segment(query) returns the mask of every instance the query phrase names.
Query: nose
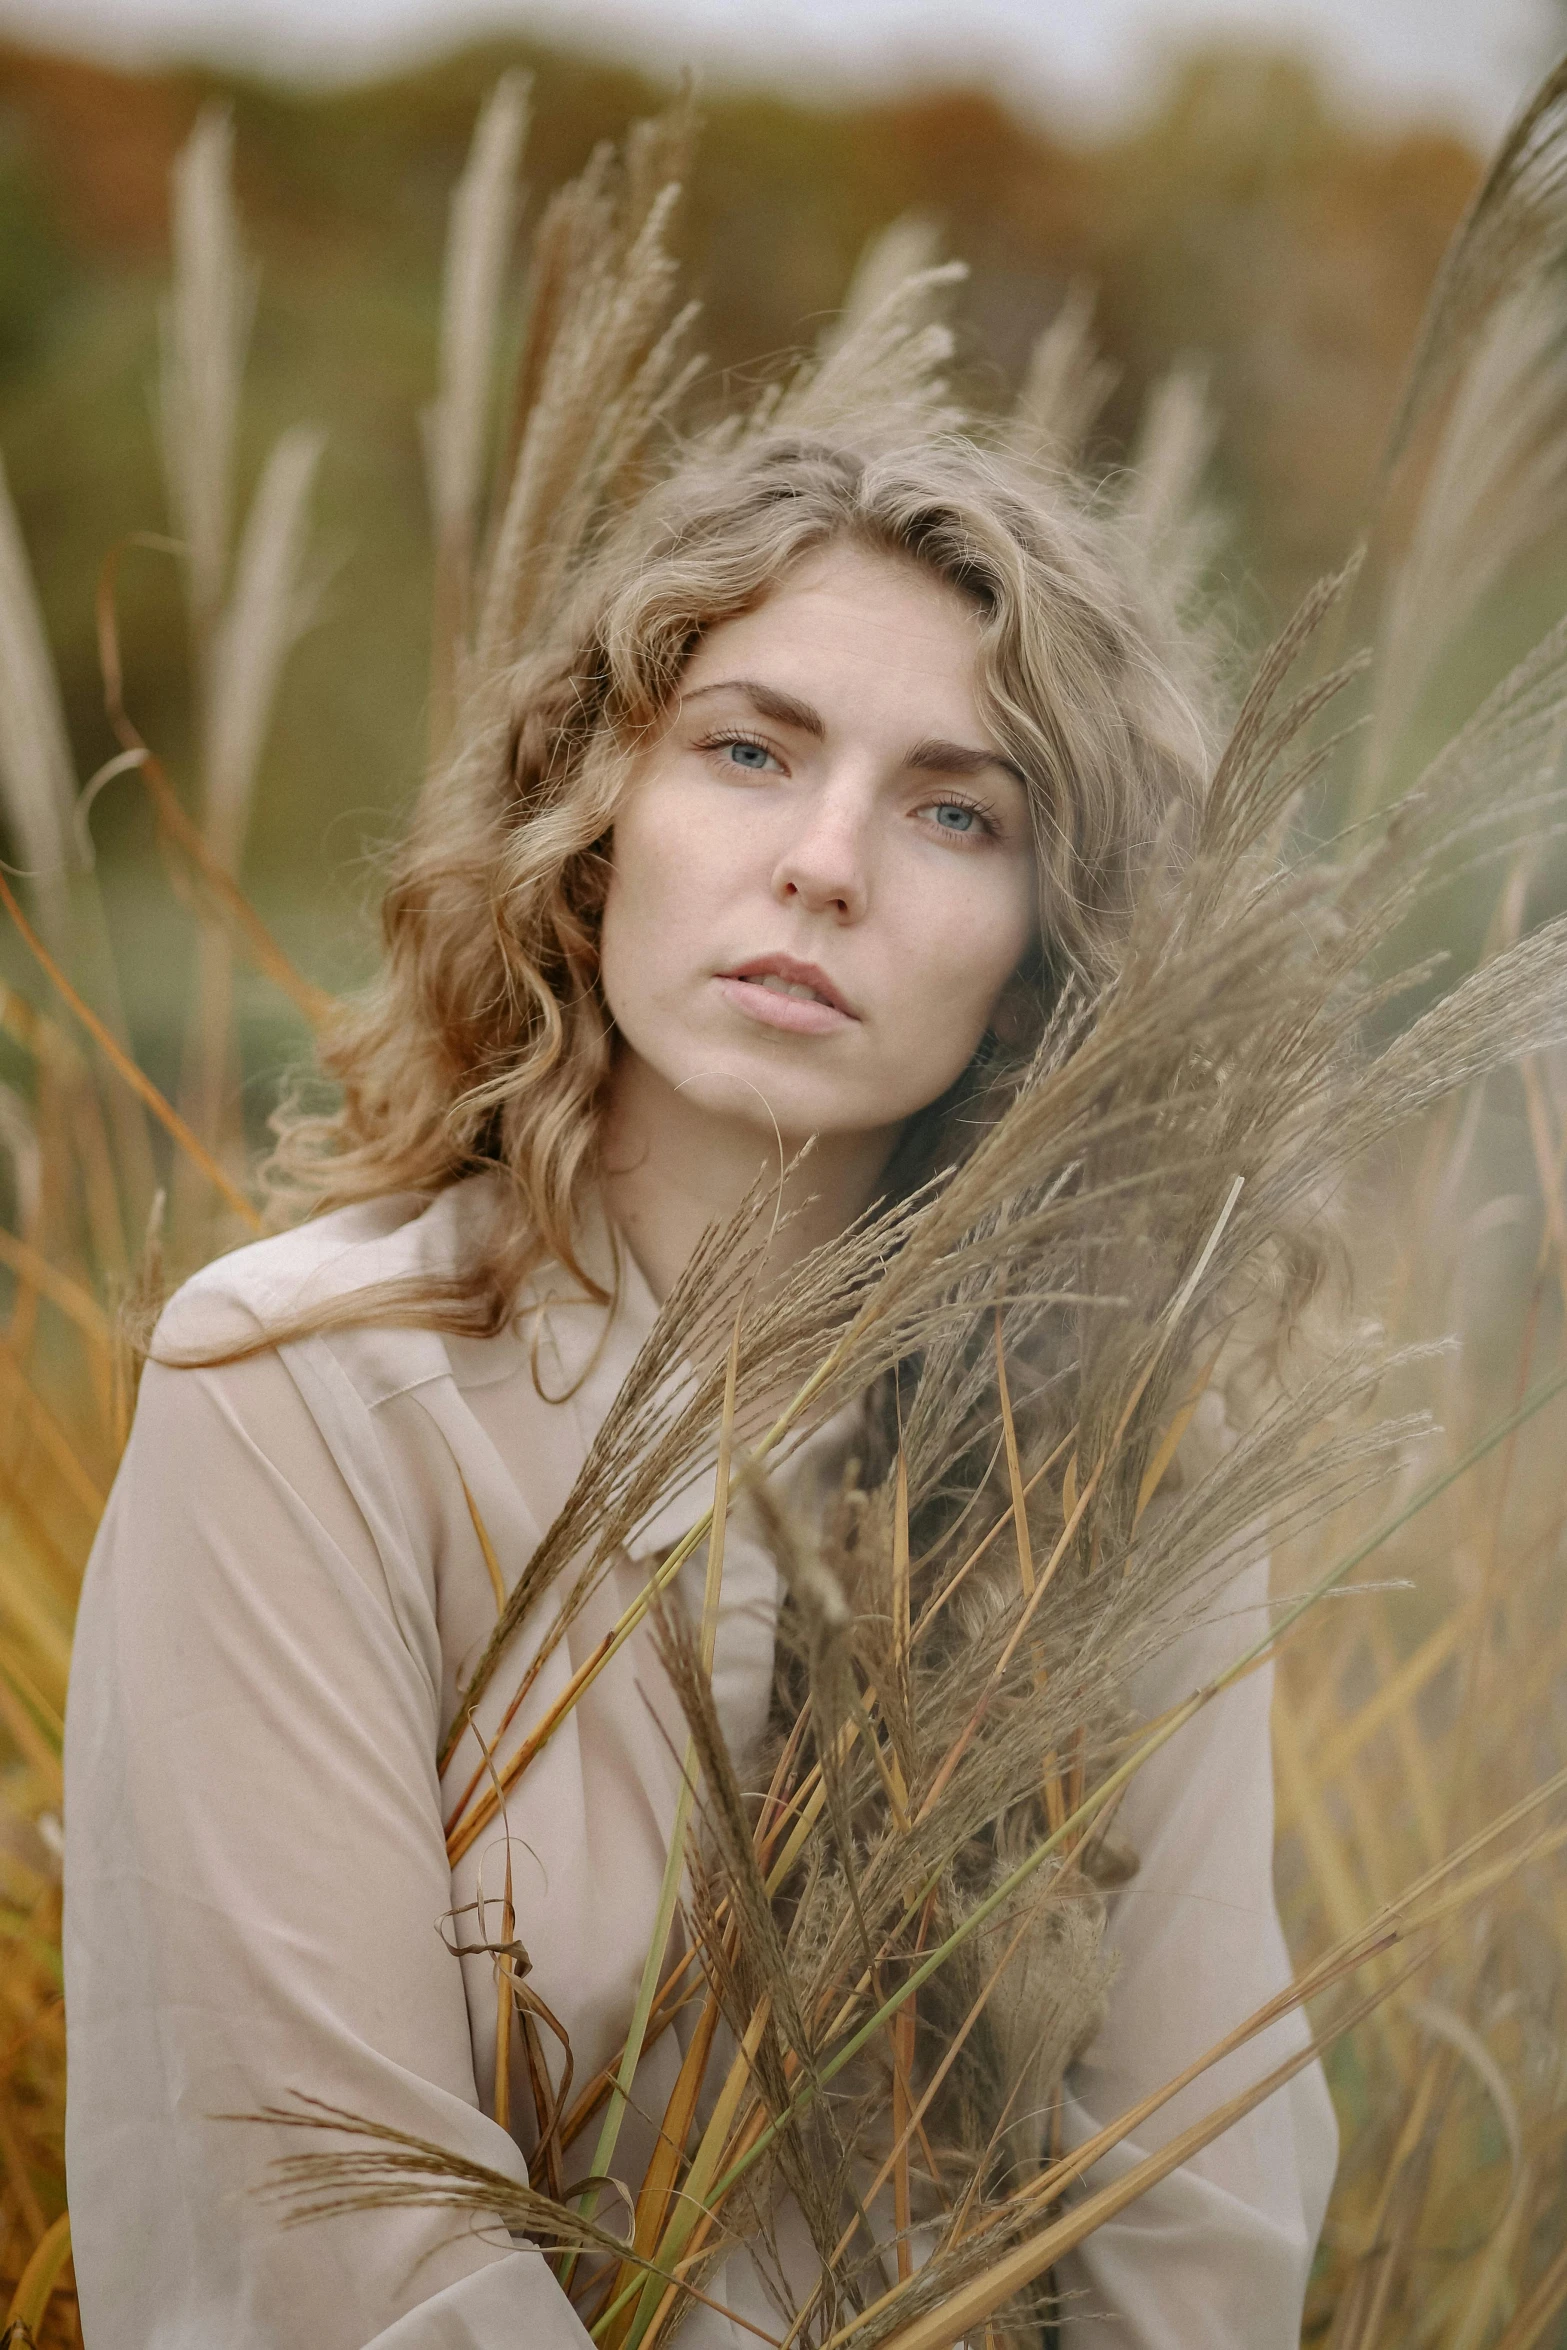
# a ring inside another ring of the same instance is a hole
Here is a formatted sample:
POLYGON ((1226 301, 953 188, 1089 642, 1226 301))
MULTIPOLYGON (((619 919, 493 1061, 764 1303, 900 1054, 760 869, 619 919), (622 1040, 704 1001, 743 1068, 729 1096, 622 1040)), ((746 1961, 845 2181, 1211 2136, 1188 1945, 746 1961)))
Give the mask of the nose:
POLYGON ((865 812, 853 805, 853 796, 826 792, 814 797, 801 814, 775 864, 772 889, 780 902, 797 904, 802 910, 851 922, 864 915, 868 897, 866 823, 865 812))

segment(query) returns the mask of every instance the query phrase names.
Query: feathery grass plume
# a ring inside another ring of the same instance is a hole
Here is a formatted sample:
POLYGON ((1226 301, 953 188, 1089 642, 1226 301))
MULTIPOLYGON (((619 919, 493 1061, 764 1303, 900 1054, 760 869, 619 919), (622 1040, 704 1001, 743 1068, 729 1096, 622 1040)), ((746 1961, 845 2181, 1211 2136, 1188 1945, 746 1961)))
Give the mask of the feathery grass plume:
POLYGON ((1215 689, 1226 668, 1226 616, 1213 584, 1213 566, 1224 536, 1222 519, 1207 489, 1206 476, 1219 429, 1208 398, 1205 371, 1194 363, 1182 363, 1150 387, 1126 468, 1110 485, 1123 536, 1123 560, 1141 587, 1153 642, 1170 673, 1184 684, 1192 714, 1224 705, 1225 695, 1215 689))
MULTIPOLYGON (((1192 693, 1193 713, 1210 700, 1218 663, 1219 629, 1204 590, 1223 533, 1219 516, 1205 493, 1205 476, 1217 436, 1203 368, 1188 360, 1151 386, 1127 462, 1100 497, 1121 519, 1123 561, 1141 588, 1160 657, 1192 693)), ((1022 384, 1002 427, 1002 444, 1026 462, 1081 488, 1090 432, 1117 380, 1118 370, 1100 357, 1092 335, 1093 289, 1076 280, 1050 324, 1035 342, 1022 384)))
POLYGON ((1363 791, 1375 796, 1386 787, 1391 760, 1408 735, 1424 694, 1456 637, 1489 592, 1525 554, 1558 530, 1567 511, 1567 311, 1555 272, 1539 275, 1493 305, 1455 382, 1414 523, 1386 593, 1378 653, 1379 674, 1363 791))
POLYGON ((474 567, 496 389, 496 356, 505 279, 515 235, 519 202, 518 173, 528 129, 530 78, 515 72, 499 80, 476 124, 468 165, 452 199, 443 282, 438 395, 422 420, 435 544, 433 612, 431 754, 438 756, 449 732, 457 669, 470 630, 474 567))
MULTIPOLYGON (((1567 1773, 1559 1773, 1407 1884, 1372 1916, 1336 1942, 1282 1994, 1240 2024, 1180 2074, 1066 2160, 1030 2165, 1026 2176, 981 2211, 965 2195, 959 2224, 938 2240, 927 2261, 884 2292, 841 2326, 832 2325, 832 2276, 824 2270, 821 2293, 790 2329, 790 2340, 802 2339, 802 2321, 817 2318, 807 2336, 843 2350, 866 2350, 885 2341, 932 2350, 1001 2309, 1058 2257, 1245 2112, 1311 2057, 1312 2045, 1193 2123, 1166 2146, 1080 2200, 1068 2218, 1053 2217, 1064 2195, 1105 2152, 1135 2131, 1146 2116, 1305 1999, 1320 1999, 1386 1950, 1407 1953, 1388 1986, 1396 1992, 1468 1912, 1567 1845, 1567 1825, 1537 1826, 1540 1812, 1567 1789, 1567 1773)), ((396 2155, 290 2156, 283 2191, 301 2195, 345 2183, 357 2207, 380 2200, 414 2201, 484 2213, 569 2241, 574 2217, 556 2204, 539 2224, 531 2189, 426 2143, 341 2112, 321 2120, 352 2140, 396 2145, 396 2155)), ((623 2291, 592 2326, 596 2340, 651 2341, 657 2329, 642 2322, 615 2330, 629 2299, 623 2291)), ((1372 1991, 1338 2014, 1314 2045, 1326 2047, 1364 2018, 1384 1992, 1372 1991)), ((672 2257, 680 2260, 682 2289, 692 2282, 694 2229, 688 2208, 672 2257)), ((741 2151, 731 2170, 741 2172, 759 2144, 754 2131, 730 2138, 741 2151)), ((276 2108, 260 2119, 281 2123, 299 2118, 276 2108)), ((823 2084, 844 2070, 841 2056, 824 2069, 823 2084)), ((661 2318, 674 2303, 673 2289, 658 2306, 661 2318)), ((636 2281, 628 2297, 645 2297, 646 2287, 636 2281)))
MULTIPOLYGON (((231 591, 218 612, 209 642, 201 765, 205 846, 224 874, 238 870, 249 825, 261 755, 284 660, 308 620, 312 597, 302 577, 310 495, 323 444, 319 431, 298 426, 280 436, 267 461, 237 550, 231 591)), ((187 1072, 185 1113, 199 1134, 217 1138, 225 1128, 225 1093, 232 1073, 231 1029, 232 951, 227 930, 208 920, 198 940, 197 1020, 187 1072)))
POLYGON ((1362 809, 1387 789, 1400 744, 1440 658, 1496 581, 1562 514, 1566 429, 1561 258, 1567 247, 1567 61, 1564 57, 1521 110, 1452 239, 1433 288, 1400 403, 1383 449, 1368 518, 1373 536, 1385 531, 1417 457, 1428 465, 1408 543, 1399 556, 1377 634, 1379 677, 1363 761, 1353 786, 1352 807, 1362 809))
POLYGON ((0 802, 47 936, 57 948, 65 947, 67 876, 75 860, 70 821, 75 799, 75 770, 57 683, 20 528, 4 467, 0 460, 0 802))
POLYGON ((912 279, 939 265, 940 230, 937 223, 926 215, 911 213, 900 217, 868 241, 856 263, 838 313, 823 331, 819 345, 824 354, 835 350, 855 334, 912 279))
POLYGON ((1511 126, 1445 253, 1426 311, 1381 462, 1384 482, 1402 459, 1423 417, 1446 395, 1496 306, 1537 274, 1558 264, 1567 232, 1567 59, 1565 55, 1537 87, 1511 126))
POLYGON ((483 574, 476 648, 482 674, 506 657, 541 616, 552 611, 607 504, 622 491, 662 419, 671 413, 698 365, 681 355, 696 306, 675 311, 676 268, 666 242, 695 133, 690 101, 682 101, 665 116, 634 131, 622 156, 606 143, 595 152, 582 176, 551 200, 536 235, 530 260, 527 325, 515 400, 515 458, 483 574))
MULTIPOLYGON (((205 109, 173 170, 174 285, 165 309, 161 403, 165 472, 171 509, 183 538, 191 620, 192 664, 200 746, 200 827, 206 850, 225 873, 237 872, 246 838, 260 758, 284 659, 308 616, 309 596, 303 580, 310 494, 322 447, 322 435, 302 426, 283 433, 266 461, 237 549, 233 548, 237 413, 256 279, 244 260, 232 188, 232 126, 225 111, 205 109)), ((195 1009, 186 1037, 181 1094, 182 1114, 208 1148, 233 1157, 232 951, 226 930, 209 921, 198 934, 195 1009)), ((182 1225, 205 1213, 205 1196, 182 1161, 175 1169, 176 1218, 182 1225)))
MULTIPOLYGON (((255 304, 256 274, 245 261, 232 188, 233 123, 226 109, 208 105, 175 162, 172 178, 173 283, 163 310, 159 415, 166 488, 172 520, 183 544, 197 726, 205 749, 227 728, 217 715, 215 655, 232 550, 236 429, 244 359, 255 304)), ((194 1008, 186 1029, 180 1096, 181 1113, 208 1146, 220 1145, 233 1067, 231 1024, 231 962, 226 939, 205 928, 197 940, 194 1008)), ((175 1163, 176 1214, 180 1224, 199 1221, 206 1203, 187 1163, 175 1163)), ((236 775, 223 809, 220 828, 228 839, 244 835, 244 777, 236 775)), ((214 817, 203 773, 198 798, 200 826, 209 841, 214 817)))
POLYGON ((4 1149, 11 1166, 11 1193, 16 1221, 24 1233, 36 1228, 42 1200, 42 1158, 34 1122, 22 1099, 9 1084, 0 1087, 0 1144, 4 1149))
POLYGON ((1036 340, 1006 428, 1008 441, 1023 456, 1070 475, 1081 466, 1088 438, 1118 380, 1119 370, 1100 355, 1093 337, 1094 290, 1079 279, 1071 284, 1054 318, 1036 340))
POLYGON ((245 349, 254 307, 256 278, 244 259, 232 191, 232 123, 226 108, 207 106, 173 167, 174 282, 163 312, 160 416, 164 470, 170 508, 184 544, 187 584, 194 636, 200 646, 215 625, 228 571, 232 539, 234 448, 245 349))
POLYGON ((256 490, 236 557, 231 592, 219 613, 213 633, 202 755, 206 840, 223 867, 237 868, 243 848, 266 731, 286 655, 309 621, 312 598, 303 576, 310 496, 325 439, 320 430, 301 426, 285 431, 271 451, 256 490))
MULTIPOLYGON (((0 803, 45 940, 56 955, 71 963, 118 1038, 127 1035, 117 976, 95 880, 83 867, 74 836, 75 771, 54 664, 49 649, 27 554, 3 464, 0 460, 0 803)), ((144 1121, 136 1104, 119 1091, 102 1098, 80 1061, 73 1066, 74 1115, 96 1129, 88 1147, 98 1162, 108 1155, 105 1122, 114 1130, 128 1215, 133 1219, 152 1189, 152 1164, 144 1121)), ((122 1263, 125 1255, 117 1184, 94 1191, 108 1263, 122 1263)))
POLYGON ((764 396, 751 418, 751 429, 773 424, 822 433, 847 425, 872 441, 961 422, 961 411, 946 403, 947 375, 955 346, 944 314, 951 289, 965 281, 967 269, 960 261, 928 264, 902 275, 908 261, 928 248, 927 233, 919 223, 898 224, 868 248, 850 288, 851 304, 838 329, 823 336, 817 353, 798 368, 775 399, 764 396))
POLYGON ((1217 521, 1201 504, 1202 483, 1217 437, 1217 426, 1208 400, 1205 371, 1193 365, 1179 366, 1153 386, 1146 404, 1122 488, 1121 505, 1127 528, 1151 575, 1164 585, 1166 598, 1177 608, 1190 604, 1199 586, 1203 568, 1216 549, 1217 521))

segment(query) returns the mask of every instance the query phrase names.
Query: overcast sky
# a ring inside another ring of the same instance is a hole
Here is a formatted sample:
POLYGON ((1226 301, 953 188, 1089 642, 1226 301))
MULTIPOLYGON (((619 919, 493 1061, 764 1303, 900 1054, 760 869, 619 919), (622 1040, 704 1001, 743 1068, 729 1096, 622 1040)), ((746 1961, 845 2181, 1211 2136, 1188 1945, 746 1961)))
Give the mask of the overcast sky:
POLYGON ((1316 56, 1359 108, 1443 120, 1493 138, 1552 51, 1552 30, 1567 30, 1567 12, 1554 0, 0 0, 0 34, 133 63, 196 56, 302 77, 356 75, 438 50, 479 32, 512 29, 668 66, 694 62, 714 78, 865 88, 956 72, 1000 86, 1018 102, 1068 123, 1113 120, 1141 102, 1174 47, 1218 28, 1295 44, 1316 56))

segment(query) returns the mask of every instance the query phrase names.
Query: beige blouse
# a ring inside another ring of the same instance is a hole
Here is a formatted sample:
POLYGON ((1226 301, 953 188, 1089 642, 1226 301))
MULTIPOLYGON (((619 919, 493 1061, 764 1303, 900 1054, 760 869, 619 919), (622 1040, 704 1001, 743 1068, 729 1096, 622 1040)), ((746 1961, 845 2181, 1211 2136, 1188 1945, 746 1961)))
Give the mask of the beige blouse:
MULTIPOLYGON (((134 1431, 87 1574, 73 1664, 66 1746, 67 2167, 87 2350, 583 2350, 589 2338, 536 2248, 434 2210, 374 2211, 288 2229, 257 2187, 299 2135, 230 2119, 303 2093, 428 2138, 521 2179, 532 2107, 519 2081, 515 2136, 492 2119, 496 1999, 491 1961, 449 1954, 453 1913, 502 1885, 502 1824, 450 1871, 435 1755, 497 1605, 463 1491, 471 1492, 509 1586, 555 1515, 655 1313, 629 1262, 613 1315, 544 1281, 518 1330, 481 1343, 411 1329, 334 1331, 213 1370, 146 1369, 134 1431)), ((1289 1974, 1272 1893, 1268 1676, 1255 1674, 1189 1726, 1136 1781, 1121 1817, 1142 1866, 1112 1903, 1109 1937, 1120 1958, 1103 2032, 1068 2079, 1067 2139, 1075 2144, 1261 2003, 1289 1974)), ((507 1805, 518 1926, 537 1990, 569 2030, 579 2086, 622 2044, 652 1930, 685 1740, 648 1638, 630 1640, 530 1768, 507 1805)), ((1325 2086, 1313 2067, 1098 2234, 1057 2273, 1103 2350, 1292 2350, 1337 2148, 1325 2086)), ((218 1261, 184 1288, 165 1318, 164 1349, 213 1345, 334 1293, 454 1264, 477 1186, 463 1184, 426 1206, 407 1198, 341 1212, 218 1261)), ((777 1591, 772 1561, 736 1522, 727 1542, 714 1686, 730 1749, 742 1757, 767 1716, 777 1591)), ((710 1495, 698 1486, 641 1530, 540 1678, 512 1736, 524 1734, 710 1495)), ((1152 1709, 1198 1685, 1226 1650, 1254 1638, 1267 1583, 1260 1567, 1237 1584, 1225 1623, 1180 1641, 1138 1695, 1152 1709)), ((1301 2043, 1293 2017, 1168 2106, 1113 2163, 1129 2162, 1301 2043)), ((680 2053, 669 2034, 645 2055, 615 2167, 634 2182, 650 2151, 644 2114, 663 2111, 680 2053)), ((748 2255, 734 2254, 706 2289, 770 2338, 785 2331, 748 2255)), ((757 2333, 702 2307, 680 2329, 691 2350, 741 2350, 757 2333)), ((807 1499, 834 1459, 828 1430, 788 1470, 807 1499)), ((499 1675, 478 1712, 492 1737, 512 1674, 499 1675)), ((453 1761, 448 1802, 471 1768, 471 1741, 453 1761)))

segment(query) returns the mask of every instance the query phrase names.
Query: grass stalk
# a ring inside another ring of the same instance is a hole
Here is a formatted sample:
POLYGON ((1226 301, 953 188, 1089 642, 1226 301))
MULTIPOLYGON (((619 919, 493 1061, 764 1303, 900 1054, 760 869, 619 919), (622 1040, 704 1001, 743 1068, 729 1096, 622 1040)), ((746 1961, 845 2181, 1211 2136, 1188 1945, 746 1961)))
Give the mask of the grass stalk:
POLYGON ((90 1007, 83 1001, 29 924, 4 876, 0 872, 0 900, 26 946, 60 997, 99 1047, 116 1075, 143 1101, 189 1161, 196 1166, 238 1219, 253 1231, 260 1229, 261 1217, 189 1126, 145 1075, 90 1007))

